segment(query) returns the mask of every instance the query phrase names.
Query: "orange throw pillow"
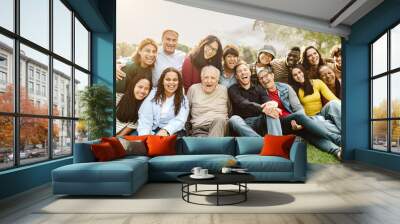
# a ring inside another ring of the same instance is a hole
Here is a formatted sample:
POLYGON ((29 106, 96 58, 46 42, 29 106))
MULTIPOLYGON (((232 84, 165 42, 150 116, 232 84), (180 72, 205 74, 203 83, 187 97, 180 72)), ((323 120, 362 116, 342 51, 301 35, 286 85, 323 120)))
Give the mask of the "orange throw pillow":
POLYGON ((175 155, 176 153, 176 141, 177 137, 176 135, 168 136, 163 137, 165 136, 150 135, 152 136, 148 136, 146 142, 147 142, 148 152, 148 156, 155 157, 155 156, 168 155, 175 155))
POLYGON ((97 161, 101 161, 99 162, 105 161, 109 161, 117 158, 117 157, 113 148, 111 144, 107 142, 103 142, 98 144, 93 144, 91 145, 91 149, 97 161))
POLYGON ((271 135, 265 135, 264 138, 264 143, 260 155, 265 156, 278 156, 283 157, 287 159, 289 159, 290 151, 290 149, 294 141, 296 136, 294 135, 275 136, 271 135))
POLYGON ((118 139, 119 138, 113 137, 103 137, 101 140, 101 142, 106 142, 110 143, 110 144, 114 150, 117 157, 118 158, 124 157, 126 156, 126 152, 123 146, 118 139))

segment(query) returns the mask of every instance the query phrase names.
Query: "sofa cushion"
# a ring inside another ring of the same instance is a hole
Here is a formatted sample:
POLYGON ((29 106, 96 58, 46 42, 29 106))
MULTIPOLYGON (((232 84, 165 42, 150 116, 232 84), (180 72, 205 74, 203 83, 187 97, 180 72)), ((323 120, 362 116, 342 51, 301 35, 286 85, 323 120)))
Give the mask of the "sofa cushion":
POLYGON ((183 137, 180 142, 181 146, 179 149, 178 154, 192 155, 209 154, 217 154, 234 155, 235 151, 235 142, 233 137, 183 137))
POLYGON ((254 154, 258 154, 260 153, 263 146, 263 138, 259 137, 236 137, 236 155, 254 154))
POLYGON ((164 156, 154 157, 149 160, 149 170, 153 172, 155 171, 172 172, 170 171, 177 172, 191 172, 192 167, 202 167, 208 169, 212 172, 216 172, 220 170, 226 164, 229 159, 236 159, 230 155, 221 155, 209 154, 207 155, 184 155, 164 156))
POLYGON ((282 157, 272 156, 249 155, 239 155, 235 157, 238 161, 240 167, 243 168, 247 168, 249 172, 292 172, 293 170, 293 163, 289 160, 282 157))
MULTIPOLYGON (((84 163, 80 163, 67 165, 53 170, 53 181, 64 182, 127 182, 132 181, 132 176, 134 172, 142 172, 144 166, 147 166, 146 162, 138 159, 132 159, 128 160, 118 160, 106 162, 84 163)), ((147 172, 142 174, 147 176, 147 172)))
POLYGON ((96 161, 96 157, 95 159, 93 152, 91 150, 91 145, 94 144, 99 144, 101 141, 99 139, 91 141, 75 143, 74 151, 73 156, 73 162, 75 163, 94 162, 96 161))

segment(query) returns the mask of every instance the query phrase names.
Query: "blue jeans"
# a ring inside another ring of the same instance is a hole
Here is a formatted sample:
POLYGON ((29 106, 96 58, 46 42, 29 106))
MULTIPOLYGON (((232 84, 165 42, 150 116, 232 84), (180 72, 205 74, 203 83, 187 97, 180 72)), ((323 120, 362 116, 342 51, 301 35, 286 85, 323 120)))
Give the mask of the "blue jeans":
MULTIPOLYGON (((341 145, 341 135, 336 133, 330 132, 326 127, 315 120, 312 119, 305 114, 301 111, 299 111, 291 114, 281 119, 283 132, 286 134, 295 133, 296 135, 295 131, 292 130, 291 121, 295 120, 297 124, 299 124, 303 126, 303 130, 299 131, 302 132, 307 132, 316 137, 317 137, 329 140, 337 145, 341 145)), ((299 135, 301 135, 300 132, 299 135)))
POLYGON ((323 107, 321 111, 318 115, 324 116, 323 117, 327 120, 329 120, 336 126, 340 133, 341 131, 341 101, 339 100, 331 100, 323 107))
POLYGON ((264 114, 254 117, 249 117, 244 119, 237 115, 232 116, 229 120, 229 127, 239 135, 239 136, 258 137, 264 136, 267 133, 271 135, 282 135, 282 131, 281 126, 279 119, 275 119, 264 114))

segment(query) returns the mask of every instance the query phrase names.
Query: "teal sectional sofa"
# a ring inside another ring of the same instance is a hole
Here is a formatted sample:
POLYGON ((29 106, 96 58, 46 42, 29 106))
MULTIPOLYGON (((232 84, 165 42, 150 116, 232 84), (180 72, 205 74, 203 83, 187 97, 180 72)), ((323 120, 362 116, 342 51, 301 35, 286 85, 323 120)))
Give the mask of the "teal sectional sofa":
POLYGON ((177 155, 152 157, 140 156, 129 156, 121 159, 105 162, 96 162, 90 148, 91 144, 100 143, 96 141, 75 144, 74 163, 52 170, 52 185, 54 194, 81 195, 132 195, 142 186, 148 182, 176 181, 176 177, 181 174, 190 172, 192 168, 198 166, 209 169, 210 172, 218 172, 226 165, 228 160, 235 159, 240 167, 245 168, 260 182, 304 182, 306 178, 306 168, 307 164, 306 145, 300 139, 296 139, 291 148, 290 159, 273 156, 259 156, 263 143, 263 138, 259 137, 184 137, 177 140, 177 155))

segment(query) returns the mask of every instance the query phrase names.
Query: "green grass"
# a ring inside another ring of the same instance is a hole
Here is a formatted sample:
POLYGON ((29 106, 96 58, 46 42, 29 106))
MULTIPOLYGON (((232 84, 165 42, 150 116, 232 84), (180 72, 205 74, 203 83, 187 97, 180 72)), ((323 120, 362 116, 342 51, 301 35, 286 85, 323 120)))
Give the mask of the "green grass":
POLYGON ((333 154, 329 154, 317 148, 310 144, 307 144, 307 157, 308 163, 319 164, 336 164, 340 163, 333 154))

